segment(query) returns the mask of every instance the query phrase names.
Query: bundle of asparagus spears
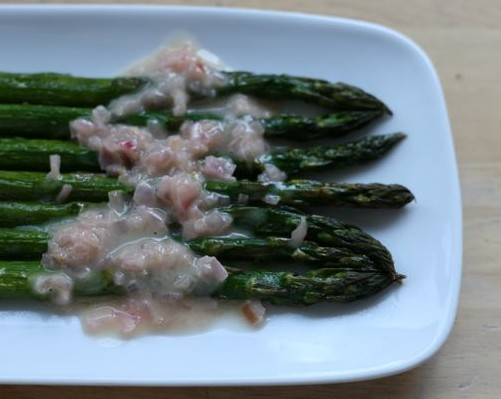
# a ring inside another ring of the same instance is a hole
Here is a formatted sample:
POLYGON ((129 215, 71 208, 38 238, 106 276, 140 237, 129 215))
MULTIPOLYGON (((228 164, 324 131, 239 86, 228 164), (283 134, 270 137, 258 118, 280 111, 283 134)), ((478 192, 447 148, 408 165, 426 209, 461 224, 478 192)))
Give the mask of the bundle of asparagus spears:
MULTIPOLYGON (((331 183, 299 178, 306 171, 343 167, 379 159, 406 136, 402 133, 374 136, 327 146, 314 145, 315 140, 321 138, 339 138, 392 114, 387 106, 375 97, 354 86, 286 75, 262 75, 245 72, 219 72, 225 80, 209 93, 187 86, 190 101, 206 96, 212 99, 240 93, 256 98, 277 101, 293 99, 313 104, 326 111, 314 117, 281 113, 260 117, 241 116, 260 124, 267 139, 281 138, 300 145, 273 148, 251 160, 234 159, 236 179, 208 179, 203 182, 203 190, 225 197, 228 202, 217 210, 231 216, 232 226, 247 233, 202 236, 187 239, 181 235, 175 237, 197 255, 218 257, 225 266, 227 277, 209 294, 215 298, 230 299, 256 299, 283 305, 309 305, 320 302, 347 302, 371 296, 403 278, 395 269, 392 257, 383 244, 357 227, 306 210, 305 206, 318 205, 332 207, 401 208, 413 200, 413 194, 400 184, 331 183), (286 181, 261 181, 256 178, 269 164, 287 174, 286 181), (303 239, 294 244, 290 236, 302 224, 306 226, 303 239), (290 269, 293 264, 305 265, 306 271, 301 273, 290 269)), ((108 104, 119 97, 139 92, 151 84, 149 77, 85 78, 53 73, 28 74, 0 73, 0 270, 0 299, 43 299, 51 296, 35 292, 32 285, 33 277, 53 273, 41 261, 53 233, 46 224, 67 218, 73 218, 99 203, 106 203, 111 192, 122 192, 129 199, 134 195, 135 186, 102 172, 99 154, 71 139, 70 123, 77 118, 91 118, 94 107, 108 104), (50 155, 60 156, 63 172, 54 178, 47 177, 50 155), (72 188, 63 199, 60 195, 66 186, 72 188)), ((153 121, 167 132, 176 132, 185 121, 226 121, 219 113, 189 109, 180 115, 164 108, 113 116, 110 123, 145 127, 153 121)), ((72 296, 127 294, 103 268, 94 285, 76 283, 72 290, 72 296)))

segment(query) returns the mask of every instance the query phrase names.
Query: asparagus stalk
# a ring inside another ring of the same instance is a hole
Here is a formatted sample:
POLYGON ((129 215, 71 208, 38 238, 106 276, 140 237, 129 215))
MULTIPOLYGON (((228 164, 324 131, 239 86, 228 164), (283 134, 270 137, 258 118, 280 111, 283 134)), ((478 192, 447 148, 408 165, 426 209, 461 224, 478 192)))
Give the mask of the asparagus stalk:
POLYGON ((107 201, 109 192, 119 190, 132 194, 133 188, 121 183, 116 179, 110 178, 102 174, 88 173, 70 173, 61 175, 60 178, 52 178, 41 172, 11 171, 0 171, 0 200, 9 200, 40 201, 44 202, 57 201, 65 186, 70 190, 66 199, 74 201, 102 202, 107 201))
MULTIPOLYGON (((204 183, 205 190, 227 196, 234 202, 240 202, 245 195, 250 202, 271 202, 283 205, 327 205, 339 207, 378 208, 401 208, 413 200, 413 194, 405 187, 398 184, 364 183, 328 183, 311 180, 303 180, 297 179, 279 183, 273 182, 265 183, 245 180, 235 181, 208 181, 204 183)), ((65 186, 72 189, 65 198, 68 201, 79 201, 98 202, 107 201, 109 191, 121 191, 132 194, 135 188, 124 184, 115 179, 98 174, 86 173, 71 173, 63 174, 57 178, 48 178, 44 173, 36 172, 28 172, 0 171, 0 199, 9 200, 40 201, 55 201, 65 186)))
MULTIPOLYGON (((348 248, 322 247, 313 242, 305 242, 298 246, 291 245, 291 238, 277 237, 256 238, 237 236, 224 236, 220 237, 203 237, 186 241, 186 245, 197 254, 215 256, 221 259, 241 259, 264 262, 268 259, 279 260, 285 260, 296 263, 302 263, 314 268, 325 267, 347 270, 378 270, 385 273, 396 274, 392 266, 383 268, 375 263, 371 258, 363 254, 356 254, 348 248)), ((18 228, 14 229, 0 228, 0 259, 27 259, 34 260, 39 259, 47 251, 51 233, 38 229, 18 228)))
MULTIPOLYGON (((302 275, 288 271, 241 270, 228 268, 229 275, 222 285, 213 293, 215 297, 227 299, 260 299, 283 305, 308 305, 324 301, 347 302, 364 298, 377 293, 391 284, 404 278, 391 267, 384 269, 375 265, 372 259, 364 255, 354 255, 349 250, 327 247, 320 247, 313 243, 306 243, 296 248, 292 247, 289 240, 278 238, 259 239, 236 237, 206 237, 187 242, 188 246, 199 254, 218 256, 224 259, 253 259, 257 256, 272 258, 276 261, 283 259, 304 262, 317 268, 302 275)), ((0 266, 4 272, 0 276, 0 298, 31 298, 35 297, 30 288, 29 279, 35 275, 47 273, 37 262, 0 261, 0 266)), ((2 229, 0 235, 1 257, 19 259, 20 254, 25 259, 37 259, 45 250, 49 234, 43 231, 2 229), (8 244, 19 242, 10 249, 8 244)), ((101 284, 90 286, 86 285, 88 291, 76 289, 76 295, 91 295, 111 293, 118 291, 103 270, 103 275, 97 279, 101 284)))
POLYGON ((47 252, 47 243, 50 237, 49 233, 38 229, 16 229, 0 228, 0 259, 39 259, 43 253, 47 252))
MULTIPOLYGON (((250 163, 234 160, 238 166, 235 172, 237 176, 254 177, 263 171, 264 165, 272 164, 288 174, 331 167, 338 168, 366 162, 380 158, 396 144, 406 136, 401 133, 386 135, 372 136, 348 143, 306 149, 298 148, 283 148, 271 151, 250 163)), ((100 170, 98 157, 94 151, 69 141, 15 138, 0 138, 0 169, 7 170, 30 170, 47 171, 49 166, 49 155, 58 154, 61 158, 61 169, 67 172, 76 171, 96 172, 100 170)))
MULTIPOLYGON (((97 78, 89 78, 53 73, 20 74, 19 73, 0 73, 0 103, 22 103, 92 107, 99 105, 107 105, 110 101, 123 95, 137 92, 151 83, 147 78, 137 77, 97 78)), ((315 104, 331 109, 344 110, 379 110, 387 113, 391 113, 384 103, 375 97, 354 86, 343 83, 332 83, 319 79, 313 79, 282 74, 256 74, 249 72, 234 71, 221 73, 226 79, 226 83, 214 88, 216 96, 238 93, 250 94, 262 98, 286 100, 296 99, 315 104)), ((193 97, 204 97, 203 93, 191 87, 193 97)))
MULTIPOLYGON (((393 276, 373 271, 343 271, 327 268, 314 270, 301 275, 288 272, 258 271, 244 271, 237 269, 227 268, 229 274, 226 280, 216 290, 212 295, 217 298, 228 299, 259 299, 280 305, 306 306, 321 302, 349 302, 369 297, 386 288, 391 284, 400 280, 402 276, 393 276)), ((50 293, 46 296, 42 296, 34 292, 31 285, 35 277, 49 274, 38 261, 0 261, 0 269, 4 271, 0 276, 0 299, 14 299, 37 300, 47 299, 50 293)), ((119 295, 123 293, 123 289, 114 285, 112 279, 104 273, 94 279, 100 283, 95 285, 83 284, 77 284, 74 288, 73 296, 119 295)))
POLYGON ((398 184, 364 183, 330 183, 301 179, 294 179, 284 182, 274 182, 264 183, 245 180, 224 182, 220 181, 209 181, 205 183, 205 190, 228 196, 233 202, 238 202, 242 195, 247 196, 248 201, 252 203, 261 202, 284 205, 329 205, 335 207, 349 207, 381 209, 388 208, 401 208, 413 200, 413 194, 405 187, 398 184))
MULTIPOLYGON (((70 139, 70 133, 69 122, 75 119, 85 117, 90 117, 91 113, 91 109, 87 108, 79 108, 62 106, 19 104, 0 104, 0 135, 7 136, 19 136, 31 138, 49 138, 70 139)), ((1 92, 1 73, 0 75, 0 94, 1 92)))
MULTIPOLYGON (((272 207, 259 207, 235 205, 219 208, 219 210, 230 215, 236 228, 246 231, 257 238, 280 237, 290 237, 292 232, 297 228, 304 217, 307 227, 305 239, 324 247, 333 247, 333 251, 346 257, 361 255, 368 258, 380 270, 394 270, 393 260, 389 251, 377 240, 356 226, 346 224, 322 215, 308 214, 292 208, 272 207)), ((62 204, 15 202, 0 201, 0 226, 5 227, 42 225, 47 222, 77 215, 90 204, 80 203, 70 203, 62 204)), ((191 242, 192 249, 205 254, 222 255, 230 253, 235 255, 248 254, 252 246, 254 255, 263 258, 264 254, 259 252, 262 247, 270 246, 281 247, 282 252, 291 257, 294 250, 287 241, 246 240, 246 250, 242 251, 237 244, 239 240, 225 241, 225 237, 211 237, 204 241, 196 240, 191 242)), ((310 253, 306 245, 302 250, 296 251, 295 256, 297 260, 309 260, 305 257, 310 253)), ((43 240, 47 238, 44 233, 35 231, 28 234, 34 234, 43 240)), ((8 229, 0 229, 0 232, 9 233, 8 229)), ((21 231, 17 231, 17 234, 27 234, 21 231)))
MULTIPOLYGON (((50 299, 51 293, 44 295, 37 294, 32 287, 33 279, 39 276, 50 276, 54 272, 49 272, 38 260, 13 260, 5 261, 0 260, 0 268, 2 272, 0 275, 0 299, 21 300, 41 300, 50 299)), ((82 283, 77 280, 73 288, 73 295, 76 297, 81 297, 103 295, 119 295, 125 293, 123 288, 116 286, 113 282, 111 276, 103 272, 104 273, 96 273, 92 280, 92 284, 86 283, 82 283)))
POLYGON ((67 74, 51 73, 43 73, 23 74, 2 72, 0 76, 0 102, 3 103, 61 105, 83 107, 91 107, 108 104, 114 99, 126 94, 136 92, 148 84, 148 80, 138 77, 98 78, 75 77, 67 74))
MULTIPOLYGON (((319 146, 311 148, 283 148, 272 151, 258 158, 253 165, 246 167, 250 168, 249 173, 254 169, 262 169, 263 165, 272 164, 288 174, 295 174, 295 173, 328 168, 340 168, 352 165, 366 163, 381 158, 395 145, 406 137, 404 133, 394 133, 394 134, 371 136, 347 143, 327 146, 319 146)), ((244 165, 238 164, 239 169, 244 169, 244 165)))
MULTIPOLYGON (((262 125, 265 137, 270 138, 284 138, 299 141, 304 141, 328 137, 341 137, 349 133, 365 127, 383 115, 382 110, 342 110, 311 117, 289 114, 278 114, 265 118, 253 118, 262 125)), ((148 111, 142 113, 129 115, 115 119, 115 122, 141 126, 153 121, 158 122, 170 130, 175 132, 185 120, 198 121, 205 119, 225 121, 225 117, 220 114, 201 113, 194 111, 189 111, 181 117, 177 117, 168 112, 148 111)))
POLYGON ((60 220, 69 217, 78 215, 82 210, 86 208, 86 204, 77 202, 61 203, 20 202, 0 201, 0 227, 30 226, 38 226, 54 220, 60 220))
POLYGON ((344 303, 362 299, 373 295, 392 284, 401 280, 402 276, 393 276, 373 271, 355 271, 324 268, 308 272, 302 275, 289 272, 257 271, 235 271, 230 273, 223 285, 214 292, 212 296, 225 299, 260 299, 278 305, 306 306, 321 302, 337 302, 344 303))
MULTIPOLYGON (((91 118, 92 109, 53 105, 9 104, 0 104, 0 135, 7 136, 13 135, 31 138, 46 138, 66 139, 70 137, 69 123, 73 120, 79 118, 91 118)), ((365 126, 382 116, 382 112, 377 110, 365 110, 363 111, 341 111, 314 117, 307 117, 295 115, 279 114, 266 118, 255 118, 263 126, 266 138, 283 137, 296 140, 307 140, 325 137, 339 137, 365 126)), ((214 120, 224 122, 224 117, 219 114, 193 111, 188 111, 185 115, 177 116, 168 111, 150 111, 137 114, 129 115, 114 119, 114 123, 124 123, 142 127, 152 121, 162 124, 169 131, 177 131, 183 122, 187 121, 214 120)))
POLYGON ((69 172, 73 171, 90 172, 100 172, 100 168, 97 153, 74 142, 58 140, 28 139, 17 137, 15 138, 0 138, 0 169, 5 170, 13 170, 46 171, 50 170, 49 156, 56 154, 60 156, 61 164, 61 170, 69 172))
POLYGON ((227 85, 217 89, 218 94, 225 94, 239 92, 265 98, 286 100, 297 99, 322 106, 331 109, 370 109, 381 110, 387 113, 391 113, 387 106, 374 96, 365 92, 357 87, 340 82, 333 83, 320 79, 314 79, 284 74, 258 74, 242 71, 235 72, 223 72, 228 81, 227 85))
POLYGON ((301 218, 305 218, 307 229, 306 240, 313 241, 320 245, 325 246, 348 249, 355 254, 362 254, 367 256, 384 269, 393 268, 393 260, 389 251, 377 240, 358 227, 337 221, 336 219, 317 214, 303 213, 297 209, 280 207, 259 207, 236 205, 220 208, 221 211, 230 214, 233 221, 233 225, 245 231, 249 231, 258 237, 281 236, 289 236, 301 222, 301 218))

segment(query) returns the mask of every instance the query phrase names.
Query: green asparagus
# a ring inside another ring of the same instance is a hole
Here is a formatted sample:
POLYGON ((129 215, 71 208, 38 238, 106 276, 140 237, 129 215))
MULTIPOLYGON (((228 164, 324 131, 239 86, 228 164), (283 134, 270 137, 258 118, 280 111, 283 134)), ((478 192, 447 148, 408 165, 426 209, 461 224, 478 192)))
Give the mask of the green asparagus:
MULTIPOLYGON (((109 104, 112 100, 126 94, 134 93, 153 83, 147 79, 140 77, 94 78, 77 77, 63 74, 51 73, 21 74, 0 72, 0 103, 23 103, 57 105, 90 107, 109 104)), ((390 113, 389 108, 377 98, 356 87, 342 83, 332 83, 319 79, 313 79, 281 74, 256 74, 248 72, 235 71, 233 72, 220 72, 228 81, 215 89, 216 96, 238 93, 250 94, 261 98, 282 99, 290 100, 297 99, 322 106, 330 109, 345 110, 360 110, 371 109, 390 113)), ((194 97, 205 96, 201 91, 188 87, 194 97)))
POLYGON ((274 182, 264 183, 246 180, 234 181, 209 181, 205 183, 205 190, 228 196, 233 201, 239 201, 244 195, 250 203, 261 202, 284 205, 329 205, 335 207, 382 208, 401 208, 413 200, 414 196, 407 188, 398 184, 364 183, 329 183, 311 180, 295 179, 282 182, 274 182))
POLYGON ((49 233, 46 232, 39 229, 25 229, 21 228, 17 229, 0 228, 0 259, 39 259, 43 253, 47 251, 47 243, 50 237, 49 233))
MULTIPOLYGON (((328 183, 311 180, 296 179, 283 182, 273 182, 265 183, 247 180, 233 181, 208 181, 203 184, 204 190, 227 196, 232 202, 241 202, 243 195, 251 203, 261 202, 285 205, 328 205, 338 207, 380 208, 401 208, 413 200, 413 194, 405 187, 399 184, 363 183, 328 183)), ((0 199, 6 200, 43 201, 52 201, 56 200, 65 186, 71 191, 63 198, 68 201, 82 201, 97 202, 106 201, 110 191, 122 191, 129 194, 133 194, 134 188, 124 184, 115 179, 100 174, 84 173, 70 173, 62 174, 57 178, 49 178, 43 173, 38 172, 12 171, 0 171, 0 199)))
MULTIPOLYGON (((44 295, 37 294, 33 289, 33 279, 39 276, 51 276, 54 272, 49 272, 38 260, 26 260, 0 261, 0 269, 2 272, 0 275, 0 299, 21 300, 44 300, 51 299, 51 293, 44 295)), ((87 281, 83 284, 77 280, 73 290, 73 295, 77 297, 104 295, 116 295, 125 294, 124 289, 115 285, 110 275, 103 273, 94 273, 91 285, 87 281)))
POLYGON ((69 191, 68 196, 62 196, 67 200, 77 201, 100 202, 108 200, 109 192, 120 190, 131 194, 134 188, 121 183, 116 179, 110 178, 102 174, 88 173, 74 173, 62 174, 59 178, 53 177, 48 177, 47 174, 39 172, 15 171, 0 171, 0 200, 44 201, 62 201, 60 195, 64 193, 65 186, 69 191))
POLYGON ((101 170, 99 165, 98 156, 96 152, 71 141, 17 138, 0 138, 0 170, 41 171, 49 171, 50 167, 49 157, 57 154, 60 158, 60 165, 61 171, 72 172, 76 171, 87 172, 98 172, 101 170))
MULTIPOLYGON (((374 271, 345 271, 327 268, 314 270, 301 275, 290 272, 258 271, 245 271, 231 268, 227 268, 228 276, 212 295, 217 298, 226 299, 261 299, 279 305, 306 306, 321 302, 339 302, 344 303, 369 297, 386 288, 393 283, 401 280, 401 275, 394 276, 374 271)), ((33 300, 47 299, 51 294, 43 296, 34 292, 32 288, 32 280, 38 277, 50 275, 38 261, 0 261, 0 269, 4 271, 0 276, 0 299, 18 299, 33 300)), ((95 272, 100 275, 93 279, 99 284, 75 284, 73 295, 78 296, 115 295, 124 293, 123 288, 114 285, 111 277, 102 272, 95 272)))
MULTIPOLYGON (((265 183, 247 180, 204 182, 204 190, 227 196, 234 205, 244 200, 260 206, 232 205, 218 209, 232 216, 235 227, 249 231, 249 236, 234 234, 218 237, 204 237, 183 241, 195 254, 215 256, 225 262, 256 261, 262 266, 272 259, 275 264, 284 261, 288 267, 279 266, 280 270, 257 270, 253 262, 244 270, 227 266, 228 278, 211 294, 218 299, 259 299, 282 305, 309 305, 319 302, 347 302, 371 296, 405 277, 396 272, 391 254, 380 242, 356 227, 340 223, 324 216, 307 214, 295 209, 268 205, 310 205, 327 204, 332 206, 374 208, 401 208, 414 199, 408 188, 395 184, 365 184, 331 183, 300 179, 290 181, 265 183), (295 242, 291 235, 303 221, 307 225, 305 241, 295 242), (290 267, 296 263, 307 266, 308 272, 294 273, 290 267)), ((92 204, 107 201, 110 192, 119 190, 131 196, 135 188, 99 173, 97 154, 69 141, 47 140, 70 138, 69 122, 80 117, 90 118, 93 106, 109 104, 122 95, 134 94, 155 83, 144 77, 99 79, 57 74, 26 74, 0 73, 0 102, 7 103, 0 106, 0 135, 11 136, 0 140, 0 168, 22 171, 0 171, 0 231, 0 259, 0 299, 46 299, 32 290, 33 278, 54 275, 39 262, 51 235, 41 224, 78 214, 92 204), (61 156, 63 174, 34 172, 48 169, 48 157, 53 154, 61 156)), ((238 71, 219 73, 227 80, 209 96, 243 93, 259 98, 277 100, 300 100, 334 112, 315 117, 283 115, 255 119, 263 126, 266 137, 280 137, 296 140, 309 140, 324 137, 338 137, 364 126, 391 111, 382 101, 354 86, 288 75, 256 74, 238 71)), ((323 167, 340 167, 379 158, 405 136, 398 134, 370 137, 350 143, 306 149, 276 149, 250 163, 238 163, 237 176, 255 176, 270 164, 290 174, 323 167)), ((111 122, 143 126, 153 121, 162 124, 169 131, 177 131, 184 121, 207 119, 226 122, 221 115, 190 111, 182 116, 174 116, 170 112, 149 111, 120 118, 114 117, 111 122)), ((116 285, 109 271, 105 268, 92 272, 94 284, 82 284, 76 278, 73 296, 125 294, 124 289, 116 285)), ((190 96, 194 99, 206 97, 206 93, 189 86, 190 96)), ((174 227, 173 236, 181 240, 174 227)), ((150 180, 154 185, 161 179, 150 180)))
POLYGON ((25 202, 20 202, 0 201, 0 227, 30 226, 36 226, 44 224, 51 221, 61 220, 68 217, 78 215, 82 210, 86 209, 87 205, 83 203, 74 202, 62 203, 25 202))
POLYGON ((247 167, 249 174, 252 174, 253 170, 258 170, 263 169, 264 165, 270 164, 289 174, 327 168, 331 170, 353 165, 365 163, 369 161, 375 160, 385 155, 392 147, 405 138, 405 134, 401 133, 394 133, 394 134, 371 136, 350 142, 336 145, 320 146, 309 148, 284 148, 273 150, 268 153, 261 156, 252 164, 244 164, 238 163, 237 174, 247 167))
POLYGON ((263 207, 236 205, 220 208, 220 211, 227 213, 232 217, 233 225, 245 231, 249 231, 254 235, 259 237, 278 236, 289 236, 297 227, 304 217, 307 228, 305 239, 324 246, 348 249, 355 254, 366 255, 383 269, 393 269, 393 260, 389 251, 377 240, 356 226, 340 222, 335 219, 320 215, 308 213, 303 213, 296 209, 275 206, 263 207))
POLYGON ((402 276, 393 276, 373 271, 356 271, 325 268, 311 271, 301 275, 289 272, 257 271, 232 271, 223 284, 212 295, 218 298, 229 299, 260 299, 277 305, 302 306, 310 305, 321 302, 337 302, 344 303, 362 299, 374 295, 391 284, 401 280, 402 276))
MULTIPOLYGON (((235 173, 236 177, 254 177, 263 171, 265 166, 270 164, 289 174, 325 168, 337 168, 366 162, 380 158, 406 136, 400 133, 396 134, 373 136, 347 143, 330 146, 316 147, 307 149, 297 148, 285 148, 277 149, 257 158, 254 162, 241 162, 234 160, 237 165, 235 173)), ((65 171, 96 172, 100 170, 98 157, 94 151, 69 141, 15 138, 0 138, 0 169, 7 170, 21 170, 46 171, 49 167, 49 156, 53 154, 59 155, 61 159, 61 170, 65 171)))
POLYGON ((25 74, 2 72, 0 76, 0 103, 22 103, 90 107, 107 104, 113 100, 123 95, 138 91, 148 84, 148 80, 138 77, 98 78, 75 77, 67 74, 51 73, 41 73, 25 74))
MULTIPOLYGON (((226 207, 220 207, 219 211, 231 215, 233 222, 232 226, 262 240, 246 241, 246 250, 241 254, 248 254, 252 243, 256 256, 263 257, 263 253, 259 253, 260 248, 274 245, 278 248, 282 247, 282 253, 290 255, 294 248, 290 246, 288 242, 279 240, 267 242, 261 238, 278 237, 291 237, 292 232, 299 226, 304 217, 306 225, 306 233, 305 240, 318 244, 317 250, 321 252, 320 246, 329 247, 346 257, 358 255, 368 258, 376 268, 387 271, 394 270, 394 266, 392 257, 388 250, 378 241, 358 227, 346 224, 325 216, 305 213, 293 208, 273 207, 258 207, 238 205, 234 205, 226 207)), ((48 222, 78 215, 82 210, 90 208, 91 204, 77 203, 60 204, 15 202, 0 201, 0 226, 5 227, 42 225, 48 222)), ((191 248, 199 252, 213 255, 233 253, 240 256, 238 242, 236 238, 226 242, 224 237, 211 237, 204 240, 195 240, 191 242, 191 248)), ((309 253, 309 246, 293 254, 298 260, 309 253)), ((36 230, 27 232, 34 235, 38 240, 47 238, 44 233, 36 230)), ((2 229, 3 233, 10 233, 9 229, 2 229)), ((303 260, 308 260, 305 256, 303 260)))
MULTIPOLYGON (((52 105, 10 104, 0 104, 0 135, 7 136, 20 136, 30 138, 46 138, 70 139, 70 122, 78 118, 91 118, 92 110, 88 108, 80 108, 52 105)), ((366 110, 362 111, 340 111, 314 117, 308 117, 296 115, 280 114, 274 115, 267 118, 254 118, 263 126, 265 136, 269 138, 276 137, 282 137, 295 140, 309 140, 324 137, 339 137, 368 125, 382 115, 381 111, 375 110, 366 110)), ((196 111, 189 111, 181 116, 174 116, 170 111, 148 111, 119 118, 115 117, 111 122, 128 124, 136 126, 144 126, 154 121, 159 123, 171 132, 176 132, 184 121, 214 120, 224 122, 224 117, 219 114, 196 111)))
POLYGON ((258 74, 242 71, 223 73, 229 81, 226 85, 217 89, 218 94, 225 94, 238 92, 271 99, 297 99, 322 106, 331 109, 357 110, 370 109, 381 110, 386 113, 392 113, 385 104, 375 97, 354 86, 343 83, 333 83, 320 79, 314 79, 283 74, 258 74))
MULTIPOLYGON (((281 260, 288 260, 288 266, 291 262, 304 264, 314 268, 326 267, 347 270, 377 270, 384 273, 396 274, 391 264, 383 268, 367 255, 363 254, 356 254, 348 248, 328 247, 323 247, 313 242, 305 242, 298 245, 291 245, 291 238, 277 237, 256 238, 240 236, 224 236, 220 237, 203 237, 186 241, 186 245, 197 254, 215 256, 219 259, 242 259, 256 261, 260 263, 266 263, 266 259, 281 260)), ((17 228, 13 229, 0 228, 0 259, 29 259, 34 260, 39 259, 47 250, 47 244, 50 238, 50 233, 39 229, 17 228)))

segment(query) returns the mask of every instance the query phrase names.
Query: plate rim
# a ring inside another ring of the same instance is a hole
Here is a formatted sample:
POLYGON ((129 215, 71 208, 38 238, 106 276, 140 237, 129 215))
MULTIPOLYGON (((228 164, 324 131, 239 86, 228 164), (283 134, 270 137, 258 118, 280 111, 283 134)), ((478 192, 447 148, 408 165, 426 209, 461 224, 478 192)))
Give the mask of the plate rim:
MULTIPOLYGON (((286 377, 281 379, 276 377, 256 381, 252 379, 235 381, 222 378, 216 381, 203 381, 195 382, 187 378, 186 380, 162 382, 157 380, 149 381, 145 378, 129 383, 122 381, 114 381, 110 382, 128 385, 143 385, 148 386, 160 384, 170 386, 206 386, 223 385, 230 386, 253 385, 265 385, 335 383, 359 381, 389 376, 405 372, 420 365, 435 355, 447 340, 454 326, 457 313, 461 287, 461 283, 463 256, 463 230, 462 207, 459 176, 452 132, 443 90, 438 74, 429 57, 421 47, 412 39, 398 31, 378 23, 352 18, 291 11, 269 10, 252 8, 170 5, 146 4, 74 4, 52 3, 48 4, 30 3, 25 4, 1 4, 0 9, 23 13, 30 11, 35 11, 49 14, 56 12, 68 12, 75 13, 81 11, 116 13, 132 13, 140 10, 146 14, 156 10, 206 14, 219 15, 223 13, 228 14, 250 15, 268 18, 274 18, 305 19, 311 21, 320 20, 326 22, 359 27, 363 29, 377 30, 403 42, 419 54, 421 59, 425 60, 440 92, 440 101, 444 107, 447 139, 450 148, 450 155, 454 164, 454 180, 451 184, 456 194, 456 201, 454 206, 457 217, 453 240, 454 245, 457 249, 457 264, 458 272, 454 275, 456 279, 454 286, 456 290, 448 293, 450 303, 455 311, 447 313, 447 320, 441 322, 442 328, 436 332, 426 351, 415 357, 391 366, 379 367, 374 370, 366 369, 358 373, 352 372, 348 375, 324 376, 297 378, 292 381, 286 377)), ((84 380, 38 379, 5 379, 0 375, 0 380, 4 383, 19 382, 30 384, 44 383, 65 385, 72 384, 107 384, 111 381, 84 380)))

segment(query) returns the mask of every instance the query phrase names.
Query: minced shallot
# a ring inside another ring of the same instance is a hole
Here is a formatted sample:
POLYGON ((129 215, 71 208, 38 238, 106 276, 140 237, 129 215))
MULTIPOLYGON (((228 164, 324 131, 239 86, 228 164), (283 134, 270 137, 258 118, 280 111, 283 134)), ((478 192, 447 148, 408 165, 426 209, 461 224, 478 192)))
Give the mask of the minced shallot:
MULTIPOLYGON (((173 47, 163 48, 141 63, 132 67, 126 74, 146 76, 151 80, 139 93, 124 96, 105 106, 96 107, 89 118, 76 119, 70 123, 71 136, 82 145, 97 152, 102 170, 135 188, 131 201, 120 192, 111 192, 106 207, 90 207, 75 218, 50 225, 48 229, 51 234, 47 252, 43 257, 43 264, 53 272, 49 277, 34 280, 34 289, 41 294, 52 293, 55 302, 64 304, 70 301, 73 284, 81 283, 96 271, 110 274, 115 285, 123 288, 129 295, 121 300, 108 301, 84 313, 84 324, 87 331, 98 332, 113 330, 124 336, 129 336, 140 330, 170 325, 173 320, 181 320, 184 312, 200 315, 205 306, 196 305, 193 296, 208 295, 227 278, 228 272, 215 257, 195 255, 186 244, 172 239, 171 228, 179 229, 184 239, 227 234, 231 231, 232 217, 216 207, 229 204, 227 197, 205 191, 205 182, 209 180, 233 181, 238 162, 250 163, 269 151, 269 145, 264 137, 264 129, 258 118, 271 116, 270 108, 244 95, 230 96, 222 107, 225 113, 220 120, 185 121, 176 132, 168 131, 159 121, 151 120, 144 126, 132 126, 115 122, 118 117, 152 108, 170 108, 174 115, 185 115, 191 96, 199 94, 209 96, 226 83, 225 77, 219 72, 221 65, 193 43, 183 42, 173 47)), ((264 321, 264 308, 258 300, 242 304, 241 313, 253 325, 264 321)), ((283 181, 286 175, 271 165, 265 165, 260 180, 264 182, 283 181)), ((50 158, 51 168, 48 178, 60 178, 60 158, 54 156, 50 158)), ((303 221, 294 232, 290 242, 298 243, 304 238, 303 221)), ((64 201, 72 188, 65 185, 57 199, 64 201)), ((268 202, 277 203, 281 198, 269 196, 268 202)))
POLYGON ((291 233, 290 245, 291 244, 295 249, 303 244, 308 231, 308 229, 307 220, 305 216, 302 216, 298 225, 291 233))

